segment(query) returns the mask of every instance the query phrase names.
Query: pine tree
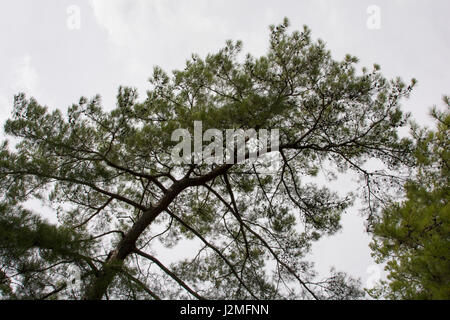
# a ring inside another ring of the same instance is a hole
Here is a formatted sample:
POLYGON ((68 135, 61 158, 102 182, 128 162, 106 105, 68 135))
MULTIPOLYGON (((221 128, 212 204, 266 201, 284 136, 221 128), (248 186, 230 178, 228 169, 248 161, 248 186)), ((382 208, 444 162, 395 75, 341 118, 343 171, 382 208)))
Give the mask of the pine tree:
POLYGON ((140 102, 135 88, 119 87, 116 109, 104 111, 100 97, 82 98, 64 113, 60 110, 52 111, 22 94, 16 95, 13 116, 5 125, 5 133, 20 140, 13 151, 6 142, 0 149, 0 186, 2 193, 0 250, 1 270, 1 292, 6 297, 39 299, 44 298, 102 299, 107 298, 134 299, 160 298, 233 299, 343 299, 360 298, 363 294, 357 281, 340 272, 332 271, 328 279, 318 279, 312 264, 306 260, 312 243, 339 230, 341 214, 352 204, 353 195, 342 196, 314 180, 321 169, 331 173, 355 172, 361 176, 369 217, 373 216, 382 197, 374 186, 382 186, 386 174, 368 171, 363 165, 372 159, 381 160, 389 171, 410 164, 412 141, 398 138, 398 128, 406 124, 408 116, 400 110, 400 101, 409 95, 414 83, 407 87, 400 79, 386 80, 376 64, 371 72, 356 72, 357 58, 348 54, 342 61, 334 61, 322 40, 312 41, 310 30, 289 32, 287 19, 280 25, 270 27, 269 53, 259 58, 241 56, 242 42, 228 41, 223 49, 204 58, 194 55, 186 64, 186 68, 169 75, 159 68, 155 68, 146 100, 140 102), (229 164, 174 164, 170 154, 176 142, 170 141, 174 129, 185 128, 192 131, 194 121, 202 121, 203 129, 280 129, 280 166, 278 171, 267 173, 264 162, 229 164), (168 265, 159 253, 158 247, 174 248, 181 241, 186 241, 199 250, 196 255, 168 265), (32 198, 51 204, 57 212, 59 223, 54 226, 43 220, 40 212, 25 210, 24 203, 32 198))
POLYGON ((405 184, 406 200, 397 202, 385 209, 374 226, 374 239, 371 245, 374 255, 380 263, 385 261, 388 274, 388 280, 383 282, 371 293, 375 296, 396 299, 450 299, 450 209, 449 205, 450 195, 450 114, 449 110, 450 104, 449 97, 444 98, 447 110, 441 112, 434 108, 431 113, 437 124, 437 130, 420 129, 416 124, 413 132, 417 142, 415 154, 417 174, 405 184))

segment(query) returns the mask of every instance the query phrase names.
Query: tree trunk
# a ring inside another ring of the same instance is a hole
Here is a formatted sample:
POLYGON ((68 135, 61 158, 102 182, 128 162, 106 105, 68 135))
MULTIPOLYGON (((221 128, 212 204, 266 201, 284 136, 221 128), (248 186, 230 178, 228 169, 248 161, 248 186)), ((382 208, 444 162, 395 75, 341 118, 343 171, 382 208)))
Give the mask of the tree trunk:
POLYGON ((87 289, 85 293, 84 299, 89 300, 101 300, 116 275, 119 271, 128 255, 134 251, 136 242, 139 237, 145 230, 157 217, 161 212, 165 211, 175 198, 184 190, 189 187, 202 185, 222 174, 228 171, 234 165, 230 164, 225 164, 202 176, 193 178, 186 177, 174 183, 169 189, 165 190, 164 195, 158 203, 145 212, 126 234, 115 250, 111 253, 110 257, 102 267, 98 275, 93 281, 87 289))

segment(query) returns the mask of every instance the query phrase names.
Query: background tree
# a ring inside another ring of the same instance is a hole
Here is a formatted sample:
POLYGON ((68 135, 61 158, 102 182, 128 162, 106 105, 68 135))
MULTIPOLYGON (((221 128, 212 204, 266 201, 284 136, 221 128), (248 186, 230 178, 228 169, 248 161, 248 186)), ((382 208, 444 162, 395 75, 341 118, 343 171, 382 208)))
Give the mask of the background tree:
POLYGON ((449 205, 450 193, 450 113, 448 108, 450 104, 449 97, 444 98, 447 108, 443 113, 433 108, 432 115, 437 123, 436 131, 420 129, 415 125, 413 132, 418 145, 415 154, 417 175, 405 184, 406 197, 404 201, 395 203, 388 207, 374 224, 374 239, 371 245, 374 255, 380 263, 385 261, 388 274, 388 281, 381 282, 381 286, 371 292, 374 296, 396 299, 450 299, 450 209, 449 205))
POLYGON ((398 138, 397 129, 405 124, 408 116, 401 112, 399 102, 412 90, 399 79, 388 81, 381 75, 377 66, 369 73, 365 68, 360 75, 356 70, 357 58, 348 55, 341 61, 333 60, 323 41, 311 41, 310 30, 289 33, 286 19, 281 25, 271 27, 268 55, 257 58, 240 56, 242 43, 229 41, 223 49, 204 58, 194 55, 183 71, 174 71, 171 77, 159 68, 155 68, 147 98, 141 103, 134 88, 120 88, 117 97, 117 107, 109 112, 102 110, 100 96, 89 100, 83 97, 64 114, 58 110, 52 112, 20 93, 15 99, 13 117, 5 124, 5 132, 21 141, 12 150, 4 143, 0 155, 0 177, 2 193, 0 251, 2 266, 2 291, 5 296, 21 298, 81 298, 88 299, 117 298, 126 299, 153 298, 280 299, 284 298, 347 299, 362 297, 358 282, 333 269, 328 279, 318 279, 312 264, 305 259, 313 242, 340 229, 340 216, 353 202, 352 194, 340 195, 322 184, 317 176, 319 169, 328 173, 355 171, 360 175, 369 217, 383 198, 383 178, 392 182, 397 179, 389 172, 409 163, 411 141, 398 138), (175 165, 171 159, 172 148, 171 133, 178 128, 192 129, 195 120, 203 121, 203 129, 280 129, 280 168, 268 175, 265 162, 232 164, 175 165), (168 265, 163 265, 158 249, 161 245, 171 248, 181 241, 188 241, 198 252, 191 257, 168 265), (51 226, 36 214, 24 209, 23 203, 31 198, 52 205, 58 216, 59 226, 51 226), (364 165, 373 158, 385 163, 385 171, 369 172, 364 165), (77 286, 70 285, 74 274, 79 274, 77 286))

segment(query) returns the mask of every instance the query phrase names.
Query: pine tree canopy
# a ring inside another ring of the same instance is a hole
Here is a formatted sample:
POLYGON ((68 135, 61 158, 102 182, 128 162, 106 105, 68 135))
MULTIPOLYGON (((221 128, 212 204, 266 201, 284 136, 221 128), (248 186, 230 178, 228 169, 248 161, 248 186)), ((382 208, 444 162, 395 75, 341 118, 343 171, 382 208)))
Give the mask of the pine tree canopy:
POLYGON ((81 99, 66 110, 50 109, 21 93, 16 96, 12 115, 5 125, 5 133, 18 142, 13 146, 5 141, 0 147, 0 296, 8 298, 33 299, 350 299, 363 297, 360 282, 334 269, 326 279, 319 278, 308 258, 313 243, 340 230, 340 216, 360 197, 370 224, 383 201, 387 201, 389 185, 399 182, 396 172, 414 162, 412 140, 399 137, 399 129, 407 124, 409 115, 402 112, 400 103, 412 90, 415 80, 409 86, 399 79, 388 80, 381 75, 379 66, 357 71, 357 58, 349 55, 336 62, 322 40, 312 40, 310 29, 290 32, 287 18, 281 25, 271 26, 268 53, 262 57, 242 56, 242 42, 227 41, 223 49, 203 57, 194 54, 184 69, 168 73, 155 67, 146 99, 140 100, 135 88, 119 87, 116 108, 104 110, 99 96, 81 99), (269 173, 266 161, 216 164, 174 164, 170 155, 177 142, 170 140, 174 130, 184 128, 192 132, 195 121, 202 121, 204 131, 211 129, 279 129, 279 167, 269 173), (360 178, 353 188, 356 192, 341 194, 320 181, 325 171, 330 180, 342 173, 354 173, 360 178), (189 246, 195 253, 170 262, 166 253, 178 245, 189 246), (58 224, 53 225, 42 217, 49 206, 57 213, 58 224), (368 170, 369 161, 383 162, 385 170, 368 170), (30 209, 30 201, 41 204, 30 209))
POLYGON ((450 300, 450 294, 450 137, 450 101, 448 97, 444 98, 446 109, 443 113, 434 107, 432 115, 438 125, 436 130, 414 128, 414 137, 417 142, 415 154, 416 162, 416 173, 413 179, 408 180, 405 186, 406 198, 401 202, 395 202, 385 209, 374 224, 374 239, 371 245, 374 255, 379 262, 386 262, 386 269, 389 273, 387 281, 382 282, 380 286, 371 291, 374 296, 392 299, 431 299, 450 300))

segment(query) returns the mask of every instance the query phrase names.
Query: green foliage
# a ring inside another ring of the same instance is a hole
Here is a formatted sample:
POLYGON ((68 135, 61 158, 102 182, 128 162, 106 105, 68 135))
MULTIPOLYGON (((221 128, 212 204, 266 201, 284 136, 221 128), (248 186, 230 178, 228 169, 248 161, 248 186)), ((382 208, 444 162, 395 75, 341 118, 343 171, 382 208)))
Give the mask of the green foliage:
POLYGON ((65 265, 74 264, 81 273, 91 273, 95 270, 89 270, 93 265, 92 259, 88 256, 95 245, 95 241, 86 241, 82 235, 64 227, 56 227, 43 220, 39 216, 19 207, 13 207, 2 204, 0 208, 0 255, 3 263, 6 267, 2 274, 3 278, 1 284, 4 297, 27 299, 39 299, 45 295, 40 292, 47 287, 60 283, 63 287, 67 286, 65 265), (16 282, 13 290, 11 279, 6 274, 12 270, 21 276, 21 281, 18 288, 16 282), (54 266, 52 273, 48 273, 48 265, 54 266))
POLYGON ((270 27, 269 50, 263 57, 242 56, 242 42, 227 41, 224 48, 203 58, 193 55, 183 70, 176 70, 170 75, 155 67, 146 99, 139 101, 136 89, 119 87, 116 109, 103 110, 99 95, 89 100, 83 97, 64 112, 52 111, 22 94, 16 95, 13 116, 5 124, 5 133, 19 140, 13 152, 6 142, 0 149, 0 194, 3 205, 1 221, 5 221, 3 243, 14 240, 1 251, 1 290, 7 295, 20 297, 121 298, 187 298, 198 297, 227 299, 284 298, 344 299, 361 297, 358 283, 339 273, 323 281, 317 278, 312 265, 306 258, 314 241, 339 231, 341 216, 354 200, 353 194, 342 195, 319 183, 324 169, 331 176, 339 172, 353 171, 361 177, 368 214, 373 215, 378 208, 373 199, 384 199, 373 184, 382 189, 397 179, 395 170, 412 164, 412 142, 398 137, 398 129, 406 124, 409 115, 401 112, 400 101, 409 95, 415 82, 407 87, 400 79, 388 80, 381 75, 379 66, 360 72, 356 70, 357 59, 349 54, 341 61, 334 60, 322 41, 312 41, 310 30, 289 32, 287 18, 282 24, 270 27), (203 121, 203 129, 280 129, 281 168, 267 175, 264 163, 177 165, 171 161, 171 152, 176 142, 171 141, 171 133, 178 128, 193 130, 193 122, 203 121), (178 261, 167 267, 145 251, 158 253, 161 246, 171 248, 188 239, 198 251, 189 259, 178 261), (19 208, 29 199, 50 203, 58 213, 58 228, 36 219, 37 215, 19 208), (61 284, 76 268, 82 271, 81 287, 76 291, 61 284), (367 171, 364 165, 373 158, 382 161, 391 175, 367 171), (44 271, 28 274, 16 266, 23 261, 28 264, 38 262, 44 271), (9 279, 20 285, 9 285, 9 279))
POLYGON ((405 184, 406 199, 400 203, 395 203, 385 210, 374 226, 374 239, 371 245, 374 255, 379 262, 386 262, 386 269, 389 273, 387 282, 382 283, 383 287, 373 291, 374 295, 397 299, 450 299, 450 208, 449 203, 450 191, 450 121, 449 102, 447 97, 445 112, 441 112, 434 108, 431 112, 437 123, 436 131, 415 128, 414 134, 417 140, 417 148, 415 153, 417 164, 417 173, 414 179, 405 184))

